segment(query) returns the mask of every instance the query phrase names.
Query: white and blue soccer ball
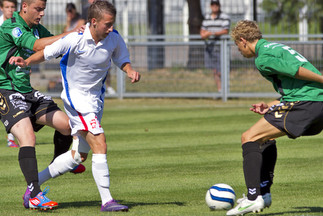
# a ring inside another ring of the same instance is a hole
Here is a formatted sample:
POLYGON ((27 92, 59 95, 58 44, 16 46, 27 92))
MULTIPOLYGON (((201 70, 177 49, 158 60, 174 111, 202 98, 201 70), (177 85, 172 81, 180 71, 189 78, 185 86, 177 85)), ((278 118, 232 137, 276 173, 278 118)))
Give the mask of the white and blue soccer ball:
POLYGON ((234 205, 235 200, 236 196, 234 191, 232 187, 228 185, 223 183, 219 183, 214 185, 208 189, 205 199, 207 204, 210 209, 215 210, 226 210, 231 209, 234 205))

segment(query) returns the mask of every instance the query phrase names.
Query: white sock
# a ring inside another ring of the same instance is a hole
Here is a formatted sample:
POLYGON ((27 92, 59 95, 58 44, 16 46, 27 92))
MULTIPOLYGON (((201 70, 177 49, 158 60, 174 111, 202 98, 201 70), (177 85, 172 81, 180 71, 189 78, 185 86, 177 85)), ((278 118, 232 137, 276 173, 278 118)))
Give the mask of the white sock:
POLYGON ((12 133, 8 133, 7 136, 7 140, 13 140, 14 142, 15 138, 14 135, 12 133))
POLYGON ((71 153, 71 149, 63 154, 59 155, 45 170, 41 171, 38 175, 39 181, 39 185, 43 184, 43 183, 51 178, 54 178, 67 172, 72 170, 75 166, 79 165, 79 163, 74 160, 71 153))
POLYGON ((109 179, 109 173, 107 161, 106 156, 106 154, 93 154, 92 157, 92 173, 98 188, 101 197, 102 203, 102 205, 111 200, 112 200, 112 197, 109 188, 110 184, 109 179))

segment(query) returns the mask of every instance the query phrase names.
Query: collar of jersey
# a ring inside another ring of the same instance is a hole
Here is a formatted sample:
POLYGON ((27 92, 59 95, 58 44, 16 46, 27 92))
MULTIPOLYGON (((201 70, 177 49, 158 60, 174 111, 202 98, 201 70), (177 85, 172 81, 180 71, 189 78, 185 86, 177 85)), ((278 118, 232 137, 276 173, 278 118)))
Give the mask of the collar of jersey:
POLYGON ((13 17, 14 17, 19 20, 19 23, 23 25, 25 28, 30 29, 31 29, 27 24, 24 19, 20 16, 18 11, 16 11, 13 13, 13 17))
POLYGON ((267 41, 264 39, 260 39, 257 43, 255 48, 256 58, 258 56, 259 50, 262 44, 266 43, 267 41))

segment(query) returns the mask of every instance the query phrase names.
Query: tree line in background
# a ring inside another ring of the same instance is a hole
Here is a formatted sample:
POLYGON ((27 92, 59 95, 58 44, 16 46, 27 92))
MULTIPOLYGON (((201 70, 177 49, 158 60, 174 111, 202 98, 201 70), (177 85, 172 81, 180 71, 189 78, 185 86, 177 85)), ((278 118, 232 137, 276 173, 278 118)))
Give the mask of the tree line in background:
MULTIPOLYGON (((298 29, 297 25, 304 17, 309 24, 319 25, 319 31, 323 33, 323 0, 263 0, 259 6, 266 14, 266 21, 271 25, 276 26, 282 23, 287 23, 287 29, 298 29)), ((164 35, 165 32, 164 27, 164 0, 148 0, 148 33, 151 35, 164 35)), ((201 25, 204 18, 199 0, 186 0, 188 4, 189 16, 187 23, 189 27, 189 35, 198 35, 200 32, 201 25)), ((152 47, 148 50, 150 58, 149 63, 150 69, 162 67, 164 63, 163 58, 164 52, 163 47, 152 47)), ((190 64, 196 66, 197 62, 192 62, 192 59, 196 59, 196 55, 202 54, 195 48, 190 46, 188 68, 190 68, 190 64)), ((154 39, 159 41, 162 39, 154 39)), ((267 32, 264 32, 265 35, 267 32)))

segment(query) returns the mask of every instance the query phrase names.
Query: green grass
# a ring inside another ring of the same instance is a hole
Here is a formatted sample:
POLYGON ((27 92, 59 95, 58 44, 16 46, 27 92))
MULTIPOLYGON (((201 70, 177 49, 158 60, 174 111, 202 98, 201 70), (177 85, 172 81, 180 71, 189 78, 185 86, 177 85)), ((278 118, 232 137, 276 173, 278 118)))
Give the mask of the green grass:
MULTIPOLYGON (((127 213, 110 213, 104 214, 99 211, 100 199, 91 171, 91 157, 84 163, 87 169, 85 173, 78 175, 69 173, 46 182, 42 188, 47 185, 52 189, 48 196, 59 203, 59 208, 51 212, 42 212, 25 210, 22 205, 22 195, 25 190, 25 183, 17 159, 18 149, 11 149, 6 147, 3 126, 1 126, 0 147, 0 183, 1 187, 0 206, 0 215, 88 215, 202 215, 225 215, 225 211, 210 211, 206 205, 204 199, 207 189, 215 183, 226 183, 232 186, 239 198, 245 192, 240 141, 240 135, 261 117, 248 111, 249 105, 258 100, 232 100, 225 103, 213 100, 165 99, 127 99, 123 100, 107 99, 102 125, 105 130, 108 146, 108 161, 111 179, 111 192, 114 198, 129 206, 131 210, 127 213)), ((260 215, 283 216, 300 215, 323 215, 323 160, 323 135, 319 135, 311 137, 304 137, 294 140, 283 138, 278 138, 278 158, 275 175, 274 184, 272 188, 273 204, 260 215)), ((52 159, 53 152, 52 136, 53 130, 45 126, 37 135, 37 154, 39 171, 44 169, 52 159)))

